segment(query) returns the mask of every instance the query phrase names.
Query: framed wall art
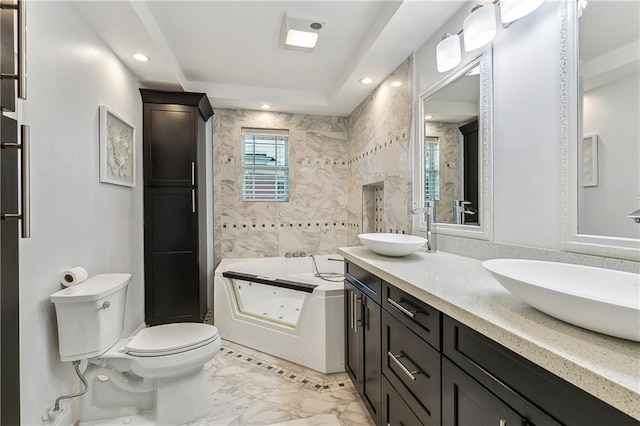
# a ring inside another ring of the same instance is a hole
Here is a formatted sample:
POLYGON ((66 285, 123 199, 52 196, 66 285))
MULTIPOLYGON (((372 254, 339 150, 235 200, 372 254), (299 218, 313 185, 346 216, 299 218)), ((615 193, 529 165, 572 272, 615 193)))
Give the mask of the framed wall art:
POLYGON ((121 117, 105 106, 99 106, 99 133, 100 155, 100 182, 126 186, 131 187, 135 187, 135 128, 129 124, 121 117))

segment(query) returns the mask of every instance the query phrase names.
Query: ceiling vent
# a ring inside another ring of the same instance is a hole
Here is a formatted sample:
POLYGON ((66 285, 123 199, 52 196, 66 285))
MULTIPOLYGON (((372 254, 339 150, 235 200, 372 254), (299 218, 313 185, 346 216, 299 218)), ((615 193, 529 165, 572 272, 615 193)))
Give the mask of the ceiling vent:
POLYGON ((325 24, 317 21, 289 17, 285 12, 283 17, 280 34, 280 47, 282 48, 310 52, 312 52, 318 41, 319 32, 325 24))

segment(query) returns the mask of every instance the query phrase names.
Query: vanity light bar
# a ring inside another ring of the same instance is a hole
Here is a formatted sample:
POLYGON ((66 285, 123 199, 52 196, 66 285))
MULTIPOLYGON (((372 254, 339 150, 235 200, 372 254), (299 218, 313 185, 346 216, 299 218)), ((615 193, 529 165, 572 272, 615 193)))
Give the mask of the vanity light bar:
POLYGON ((446 72, 458 66, 461 62, 460 35, 463 35, 465 51, 473 51, 489 43, 495 38, 497 25, 496 16, 496 5, 500 3, 501 13, 501 22, 504 28, 534 11, 542 4, 545 0, 497 0, 493 2, 475 5, 463 22, 463 28, 456 34, 445 34, 442 40, 436 47, 436 64, 439 72, 446 72))

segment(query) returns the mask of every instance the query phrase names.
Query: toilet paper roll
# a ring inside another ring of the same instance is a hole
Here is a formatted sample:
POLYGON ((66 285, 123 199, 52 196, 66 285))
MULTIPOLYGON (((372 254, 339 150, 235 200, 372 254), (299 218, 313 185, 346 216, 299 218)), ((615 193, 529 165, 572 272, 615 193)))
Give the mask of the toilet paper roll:
POLYGON ((82 267, 79 266, 63 271, 60 277, 60 282, 62 286, 67 287, 75 285, 80 283, 84 281, 88 278, 88 272, 82 267))

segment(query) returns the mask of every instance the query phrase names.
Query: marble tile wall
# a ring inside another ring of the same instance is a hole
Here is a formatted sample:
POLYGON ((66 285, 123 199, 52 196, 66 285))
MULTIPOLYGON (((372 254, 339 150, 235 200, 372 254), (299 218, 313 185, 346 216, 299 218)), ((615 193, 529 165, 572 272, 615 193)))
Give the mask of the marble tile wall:
POLYGON ((363 219, 363 186, 383 181, 383 189, 381 194, 383 209, 380 229, 385 232, 409 233, 411 224, 409 213, 412 198, 411 159, 410 146, 412 111, 412 61, 410 57, 381 83, 378 88, 357 107, 347 119, 349 137, 348 150, 348 162, 349 188, 347 208, 348 212, 348 245, 358 245, 357 234, 363 231, 362 224, 375 222, 376 217, 363 219), (393 87, 392 82, 401 82, 401 86, 393 87))
POLYGON ((439 143, 440 193, 440 199, 436 203, 436 222, 453 223, 453 200, 460 198, 461 188, 460 181, 461 151, 458 124, 454 123, 428 121, 425 125, 425 136, 438 137, 439 143))
POLYGON ((384 192, 384 181, 361 186, 363 191, 362 198, 363 205, 362 210, 363 214, 362 221, 362 233, 369 233, 382 232, 384 207, 384 200, 383 196, 384 192))
POLYGON ((216 266, 222 258, 237 258, 279 256, 300 251, 310 254, 335 253, 336 247, 347 245, 347 188, 345 184, 348 178, 346 117, 318 116, 229 109, 216 109, 213 126, 214 186, 214 254, 216 266), (290 151, 290 202, 241 202, 240 180, 241 176, 241 128, 289 129, 290 151))
POLYGON ((319 116, 230 109, 216 109, 213 126, 214 184, 214 255, 216 265, 222 258, 237 258, 279 256, 294 252, 326 254, 335 252, 337 246, 358 245, 357 234, 363 232, 364 221, 369 232, 409 233, 411 223, 409 215, 412 189, 410 144, 412 112, 412 62, 410 57, 390 75, 347 117, 319 116), (289 129, 290 146, 290 202, 243 202, 240 198, 240 137, 242 128, 289 129), (373 199, 366 209, 369 213, 363 219, 365 185, 371 185, 373 199), (392 82, 400 82, 401 86, 393 87, 392 82))

